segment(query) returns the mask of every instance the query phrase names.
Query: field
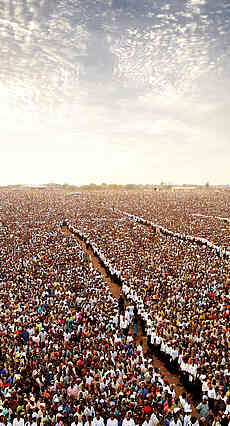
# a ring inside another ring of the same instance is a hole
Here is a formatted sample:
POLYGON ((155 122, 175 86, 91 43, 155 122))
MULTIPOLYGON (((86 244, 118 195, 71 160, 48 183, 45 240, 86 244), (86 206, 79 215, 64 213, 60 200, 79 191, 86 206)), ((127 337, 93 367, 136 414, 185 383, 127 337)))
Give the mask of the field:
MULTIPOLYGON (((215 402, 220 392, 224 392, 226 402, 229 395, 229 354, 230 336, 229 321, 230 299, 229 293, 230 275, 228 248, 230 244, 229 222, 230 194, 226 192, 179 192, 125 191, 83 192, 75 196, 67 196, 64 191, 55 190, 12 191, 5 189, 0 191, 0 234, 1 240, 0 257, 1 328, 2 332, 1 361, 6 364, 14 384, 18 373, 17 390, 20 396, 22 382, 26 381, 29 390, 37 397, 45 392, 52 393, 50 380, 42 379, 47 373, 36 366, 40 372, 42 385, 32 385, 24 370, 32 365, 29 350, 40 360, 45 357, 55 378, 59 356, 51 355, 51 344, 57 349, 69 350, 71 361, 74 366, 76 350, 70 343, 76 338, 73 330, 68 329, 67 318, 72 317, 79 327, 77 314, 82 311, 86 319, 84 337, 90 346, 90 336, 95 340, 90 313, 91 308, 96 322, 101 318, 98 330, 103 330, 104 339, 107 331, 111 344, 113 332, 107 328, 117 314, 117 303, 109 294, 105 279, 96 271, 82 245, 63 231, 63 225, 92 251, 111 279, 117 282, 130 305, 136 306, 137 312, 152 351, 164 359, 168 367, 179 375, 185 386, 200 399, 208 382, 215 391, 215 402), (8 365, 11 355, 17 353, 22 360, 23 374, 16 361, 8 365), (86 300, 89 296, 99 298, 100 306, 86 300), (216 246, 197 241, 197 237, 205 239, 216 246), (11 334, 15 336, 15 346, 9 338, 11 334), (22 355, 26 347, 27 355, 22 355)), ((74 377, 83 378, 79 365, 74 377)), ((214 402, 210 400, 210 409, 215 415, 214 402)), ((48 411, 52 413, 52 407, 46 401, 48 411)))

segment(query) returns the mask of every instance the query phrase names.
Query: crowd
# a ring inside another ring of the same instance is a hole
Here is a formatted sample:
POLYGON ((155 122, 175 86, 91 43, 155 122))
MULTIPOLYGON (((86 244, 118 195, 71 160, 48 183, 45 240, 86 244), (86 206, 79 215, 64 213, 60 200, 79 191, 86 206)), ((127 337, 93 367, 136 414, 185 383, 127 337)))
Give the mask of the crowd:
POLYGON ((229 311, 230 307, 229 292, 229 266, 228 259, 221 256, 210 247, 204 244, 199 244, 194 240, 180 239, 176 236, 157 234, 130 218, 126 217, 119 212, 99 206, 94 200, 94 207, 83 209, 82 213, 78 210, 76 231, 90 242, 95 252, 121 285, 124 292, 128 298, 137 304, 139 314, 146 323, 146 330, 152 349, 165 360, 169 368, 180 374, 185 385, 198 396, 202 396, 211 384, 210 392, 214 397, 216 407, 219 399, 225 398, 225 403, 229 404, 229 339, 230 335, 229 322, 229 311), (106 216, 107 220, 98 220, 106 216))
POLYGON ((208 250, 209 249, 210 249, 218 255, 223 257, 226 258, 230 258, 230 250, 225 249, 224 247, 218 246, 215 244, 202 237, 195 236, 177 232, 170 231, 170 230, 141 217, 122 211, 121 212, 118 208, 117 210, 121 215, 126 215, 132 219, 136 222, 143 224, 150 227, 156 232, 160 232, 160 233, 169 237, 174 237, 181 240, 194 242, 199 245, 206 246, 208 250))
POLYGON ((133 192, 119 193, 112 200, 112 206, 120 209, 129 213, 134 214, 166 228, 171 231, 194 236, 204 238, 217 245, 227 249, 230 245, 229 221, 230 191, 213 191, 180 191, 172 192, 168 191, 158 192, 154 192, 149 191, 137 193, 133 192))
POLYGON ((83 197, 79 200, 67 200, 61 192, 56 191, 11 193, 3 190, 0 194, 1 207, 0 284, 0 425, 37 425, 122 426, 189 425, 193 424, 228 425, 230 420, 229 387, 229 301, 228 297, 229 271, 227 260, 214 255, 209 256, 207 251, 187 241, 169 240, 163 235, 157 234, 132 220, 108 209, 103 194, 97 199, 92 195, 83 197), (174 387, 153 364, 151 350, 164 354, 171 367, 183 371, 185 384, 189 376, 199 379, 202 385, 198 407, 199 421, 191 415, 191 400, 186 394, 176 395, 174 387), (128 307, 122 307, 113 297, 101 274, 95 270, 91 260, 74 237, 63 231, 62 224, 67 225, 72 232, 76 232, 94 251, 111 276, 121 285, 128 301, 128 307), (150 342, 150 352, 144 355, 141 345, 136 343, 131 330, 136 334, 137 316, 141 318, 150 342), (175 361, 172 366, 168 353, 175 361), (186 369, 189 364, 190 368, 188 377, 186 369))
POLYGON ((168 384, 160 372, 154 369, 151 356, 144 356, 141 346, 135 343, 127 325, 132 320, 132 303, 126 310, 118 322, 119 312, 118 302, 114 300, 102 277, 94 268, 92 263, 75 239, 62 231, 60 219, 65 211, 61 195, 49 193, 33 195, 29 200, 24 193, 14 194, 8 193, 9 200, 4 200, 4 216, 1 220, 0 318, 0 425, 92 425, 123 425, 171 423, 183 424, 184 420, 188 423, 192 421, 186 396, 176 398, 174 388, 168 384))

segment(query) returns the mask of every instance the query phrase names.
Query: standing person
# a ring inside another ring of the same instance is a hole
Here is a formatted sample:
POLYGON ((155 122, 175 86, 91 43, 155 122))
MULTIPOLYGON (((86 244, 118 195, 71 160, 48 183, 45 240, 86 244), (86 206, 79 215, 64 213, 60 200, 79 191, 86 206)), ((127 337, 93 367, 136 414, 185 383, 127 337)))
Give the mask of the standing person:
POLYGON ((153 413, 152 413, 150 418, 151 424, 152 426, 156 426, 160 423, 158 419, 155 411, 157 410, 155 409, 153 409, 153 413))
POLYGON ((124 298, 122 296, 121 294, 118 300, 119 312, 122 313, 124 312, 124 298))
POLYGON ((151 418, 149 413, 146 413, 144 419, 144 423, 143 421, 142 426, 152 426, 152 423, 151 418))
POLYGON ((25 424, 23 417, 21 417, 20 413, 17 413, 17 415, 14 419, 12 425, 15 426, 24 426, 25 424))
POLYGON ((186 425, 189 426, 199 426, 199 420, 194 416, 192 416, 188 424, 186 425))
POLYGON ((214 407, 214 405, 216 398, 216 392, 214 386, 210 383, 208 386, 208 399, 209 409, 213 411, 214 407))
POLYGON ((138 318, 134 316, 133 321, 133 333, 135 338, 137 337, 138 329, 138 318))
POLYGON ((120 327, 122 331, 123 336, 125 336, 127 338, 128 333, 129 329, 129 324, 127 319, 126 319, 124 314, 121 314, 120 317, 120 327))
POLYGON ((0 413, 0 426, 5 426, 7 424, 6 421, 6 416, 3 415, 3 413, 0 413))
POLYGON ((77 426, 78 422, 78 417, 76 412, 73 417, 73 421, 71 422, 71 426, 77 426))
POLYGON ((200 414, 200 418, 202 418, 204 417, 208 422, 209 412, 208 398, 205 394, 202 399, 202 401, 196 408, 196 409, 199 413, 200 414))
POLYGON ((113 411, 112 410, 107 421, 106 426, 118 426, 118 421, 113 411))
POLYGON ((90 415, 89 415, 86 422, 84 426, 92 426, 93 417, 90 415))
POLYGON ((122 426, 135 426, 135 423, 133 417, 132 419, 132 415, 131 411, 128 411, 126 415, 126 416, 123 421, 122 426))
POLYGON ((101 412, 97 412, 95 417, 94 417, 92 422, 92 426, 103 426, 105 425, 104 420, 100 413, 101 412))

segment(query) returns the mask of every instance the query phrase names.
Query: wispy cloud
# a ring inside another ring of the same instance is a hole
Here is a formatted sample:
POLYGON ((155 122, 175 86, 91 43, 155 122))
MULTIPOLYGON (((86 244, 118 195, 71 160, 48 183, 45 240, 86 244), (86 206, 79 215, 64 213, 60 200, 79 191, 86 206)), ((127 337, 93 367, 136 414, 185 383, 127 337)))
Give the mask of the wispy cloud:
MULTIPOLYGON (((43 170, 47 179, 68 180, 80 179, 80 172, 85 181, 93 180, 93 176, 110 181, 116 178, 116 172, 123 181, 156 181, 165 180, 191 182, 215 179, 217 183, 227 181, 229 176, 227 160, 230 156, 230 105, 229 101, 230 83, 230 12, 227 2, 218 0, 193 0, 166 2, 146 0, 141 8, 134 2, 126 2, 127 7, 115 8, 113 2, 88 0, 73 2, 62 0, 57 4, 50 0, 32 0, 28 3, 23 0, 17 0, 12 7, 10 1, 6 1, 4 9, 0 13, 0 60, 0 128, 2 140, 0 149, 5 158, 20 158, 21 164, 30 164, 28 170, 32 179, 39 178, 40 168, 31 166, 37 158, 45 158, 43 170), (51 157, 56 164, 50 176, 49 167, 51 157), (76 176, 74 166, 76 159, 80 165, 76 176)), ((24 167, 15 169, 19 176, 23 168, 27 181, 29 176, 24 167)), ((7 167, 2 175, 11 178, 7 167)))

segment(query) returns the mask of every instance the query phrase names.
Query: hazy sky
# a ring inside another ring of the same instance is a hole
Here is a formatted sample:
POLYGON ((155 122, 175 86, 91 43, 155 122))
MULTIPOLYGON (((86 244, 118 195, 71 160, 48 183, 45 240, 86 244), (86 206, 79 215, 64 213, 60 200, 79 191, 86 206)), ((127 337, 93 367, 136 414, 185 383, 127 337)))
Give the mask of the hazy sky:
POLYGON ((208 181, 213 184, 230 183, 230 0, 4 0, 0 13, 0 128, 1 136, 0 155, 1 159, 0 184, 63 182, 80 184, 92 182, 123 183, 158 183, 162 181, 173 183, 204 183, 208 181))

